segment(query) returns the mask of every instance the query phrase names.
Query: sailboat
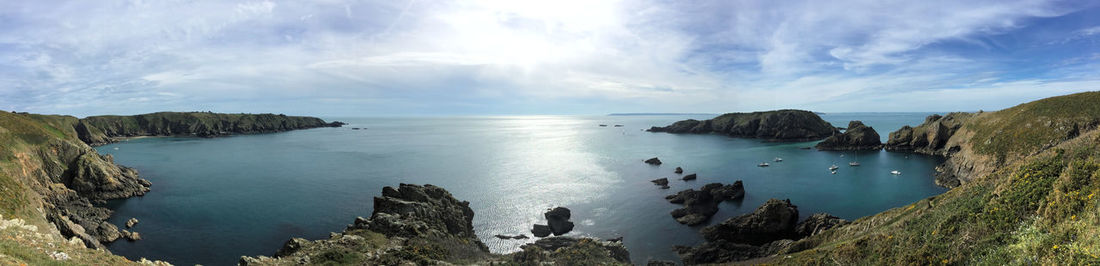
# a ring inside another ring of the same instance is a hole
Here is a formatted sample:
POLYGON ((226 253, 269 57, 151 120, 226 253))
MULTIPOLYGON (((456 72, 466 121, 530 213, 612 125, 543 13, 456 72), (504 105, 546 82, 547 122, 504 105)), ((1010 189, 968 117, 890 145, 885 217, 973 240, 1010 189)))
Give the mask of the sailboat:
POLYGON ((900 175, 901 173, 900 171, 894 170, 890 172, 893 175, 900 175))
POLYGON ((834 171, 838 169, 840 167, 834 164, 832 165, 828 168, 830 171, 834 171))
POLYGON ((784 160, 780 157, 775 157, 774 160, 776 162, 781 162, 784 160))
POLYGON ((849 166, 853 167, 862 165, 858 162, 858 155, 856 155, 857 159, 850 162, 849 161, 849 166))

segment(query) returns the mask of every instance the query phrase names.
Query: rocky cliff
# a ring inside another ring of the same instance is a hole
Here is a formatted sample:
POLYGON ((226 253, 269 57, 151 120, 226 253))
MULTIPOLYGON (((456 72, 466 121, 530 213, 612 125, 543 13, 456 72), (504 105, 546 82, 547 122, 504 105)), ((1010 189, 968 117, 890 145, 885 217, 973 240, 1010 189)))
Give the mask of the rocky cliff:
POLYGON ((202 112, 160 112, 156 113, 128 116, 93 116, 82 119, 74 126, 80 139, 92 145, 99 145, 111 142, 113 138, 143 136, 188 136, 209 137, 242 134, 264 133, 323 127, 338 127, 344 124, 340 122, 327 122, 316 117, 288 116, 280 114, 229 114, 202 112))
POLYGON ((1100 235, 1094 233, 1100 226, 1100 170, 1100 131, 1096 130, 1100 116, 1100 92, 1087 92, 1038 100, 995 112, 961 113, 930 117, 919 127, 908 127, 891 134, 887 149, 948 156, 948 162, 938 168, 957 177, 957 186, 946 193, 854 221, 850 224, 827 230, 792 243, 772 256, 756 259, 756 263, 794 265, 839 264, 863 265, 867 264, 1008 265, 1032 264, 1049 265, 1079 265, 1100 263, 1100 235))
POLYGON ((687 133, 700 134, 709 133, 722 134, 734 137, 757 138, 772 141, 805 141, 822 139, 839 133, 837 129, 813 112, 798 110, 778 110, 773 111, 746 113, 727 113, 709 120, 683 120, 664 127, 651 127, 648 132, 687 133))
POLYGON ((865 125, 860 121, 851 121, 844 133, 831 136, 820 142, 815 146, 819 150, 876 150, 882 148, 882 145, 879 134, 871 127, 865 125))
POLYGON ((299 238, 293 238, 271 256, 241 257, 240 265, 338 264, 369 265, 448 265, 452 264, 507 265, 629 265, 629 254, 621 243, 585 238, 555 237, 544 238, 522 247, 522 251, 504 255, 490 254, 486 246, 475 236, 471 222, 474 214, 465 201, 459 201, 444 189, 430 185, 418 185, 402 184, 397 188, 387 187, 383 189, 382 196, 374 198, 374 210, 370 218, 358 218, 341 233, 334 233, 327 239, 311 241, 299 238))

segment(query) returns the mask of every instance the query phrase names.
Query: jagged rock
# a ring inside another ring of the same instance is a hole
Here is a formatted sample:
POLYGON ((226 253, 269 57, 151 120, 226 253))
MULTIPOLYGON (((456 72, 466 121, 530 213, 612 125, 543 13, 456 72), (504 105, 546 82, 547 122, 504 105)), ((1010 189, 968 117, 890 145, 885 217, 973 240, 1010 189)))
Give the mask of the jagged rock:
POLYGON ((697 175, 693 173, 694 174, 689 174, 682 177, 682 180, 686 181, 693 180, 697 179, 697 175))
POLYGON ((135 218, 130 218, 126 223, 126 227, 129 228, 131 228, 139 222, 139 220, 135 218))
POLYGON ((667 189, 669 188, 668 183, 669 185, 669 182, 667 178, 661 178, 659 179, 651 180, 651 182, 659 186, 663 189, 667 189))
POLYGON ((546 237, 553 233, 552 232, 552 231, 548 225, 545 225, 535 224, 532 229, 531 232, 534 236, 539 237, 546 237))
POLYGON ((684 172, 682 168, 680 167, 676 167, 676 168, 674 172, 674 173, 678 174, 682 174, 684 172))
POLYGON ((91 150, 80 156, 71 164, 70 169, 73 169, 70 176, 65 177, 66 186, 92 201, 102 201, 112 199, 117 199, 143 195, 148 192, 150 183, 146 180, 139 178, 136 170, 114 164, 111 155, 101 155, 91 150))
POLYGON ((451 236, 467 238, 476 238, 472 228, 473 210, 469 208, 469 202, 456 200, 444 189, 430 185, 421 186, 406 184, 400 184, 399 188, 383 187, 382 197, 374 197, 374 212, 367 222, 366 227, 374 231, 390 236, 401 236, 405 237, 429 235, 440 236, 451 236))
POLYGON ((123 230, 117 234, 119 235, 119 236, 128 240, 129 241, 134 241, 141 240, 141 238, 140 233, 136 232, 131 232, 127 230, 123 230))
POLYGON ((795 233, 802 237, 809 237, 828 229, 848 224, 848 221, 826 213, 815 213, 799 224, 795 229, 795 233))
POLYGON ((523 234, 516 235, 514 236, 508 235, 498 234, 494 236, 500 239, 502 239, 508 240, 509 239, 525 239, 529 238, 525 235, 523 234))
POLYGON ((304 246, 309 244, 308 240, 301 238, 292 238, 286 242, 280 249, 275 252, 274 256, 278 257, 287 256, 301 250, 304 246))
POLYGON ((745 260, 762 256, 764 252, 761 247, 747 244, 733 243, 725 240, 707 241, 695 247, 676 246, 674 249, 681 258, 685 265, 691 265, 713 263, 733 262, 745 260))
POLYGON ((719 183, 713 183, 705 185, 698 191, 691 189, 681 191, 676 194, 665 197, 670 203, 683 204, 684 207, 674 210, 670 213, 679 223, 689 225, 697 225, 706 221, 718 211, 718 203, 726 200, 741 199, 744 195, 744 190, 740 180, 730 185, 723 185, 719 183))
POLYGON ((781 239, 792 239, 796 237, 795 227, 798 221, 798 213, 797 206, 791 204, 789 200, 770 199, 752 213, 732 218, 717 224, 702 229, 701 233, 707 241, 725 240, 735 243, 758 245, 781 239))
POLYGON ((678 265, 674 262, 665 260, 649 260, 646 265, 649 266, 674 266, 678 265))
POLYGON ((844 133, 831 136, 816 145, 816 148, 820 150, 875 150, 880 149, 882 145, 879 134, 871 127, 865 125, 860 121, 851 121, 844 133))
POLYGON ((651 165, 660 165, 663 163, 656 157, 645 160, 644 162, 651 165))
POLYGON ((805 141, 822 139, 838 133, 837 129, 812 112, 800 110, 778 110, 774 111, 747 113, 730 113, 721 115, 712 119, 703 121, 693 120, 679 121, 665 127, 652 127, 647 131, 654 132, 681 133, 692 133, 697 134, 712 133, 723 134, 734 137, 758 138, 770 141, 805 141))
POLYGON ((924 123, 916 127, 911 127, 907 125, 896 131, 889 134, 888 141, 884 146, 886 150, 895 151, 912 151, 924 154, 946 156, 947 154, 946 146, 947 140, 951 138, 962 126, 964 122, 973 116, 973 114, 967 113, 950 113, 946 116, 934 115, 927 116, 924 123))
POLYGON ((551 231, 555 235, 560 235, 565 234, 569 232, 573 229, 574 225, 570 220, 571 214, 569 209, 562 207, 556 207, 543 214, 548 222, 548 225, 551 231))

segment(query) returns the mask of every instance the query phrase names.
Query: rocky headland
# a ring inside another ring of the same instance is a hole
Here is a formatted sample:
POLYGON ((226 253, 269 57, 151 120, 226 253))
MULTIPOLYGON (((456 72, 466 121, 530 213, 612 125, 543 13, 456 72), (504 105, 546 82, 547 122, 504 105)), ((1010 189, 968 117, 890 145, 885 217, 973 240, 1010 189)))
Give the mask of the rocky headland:
POLYGON ((244 134, 267 133, 323 127, 339 127, 345 124, 339 121, 327 122, 317 117, 289 116, 281 114, 229 114, 205 112, 159 112, 147 114, 127 116, 93 116, 80 119, 75 126, 80 139, 91 145, 100 145, 113 142, 119 138, 145 136, 184 136, 211 137, 244 134))
POLYGON ((666 200, 674 204, 682 204, 684 207, 672 211, 670 214, 679 223, 691 226, 702 224, 711 218, 718 210, 718 204, 724 201, 731 200, 739 200, 744 198, 745 193, 742 181, 739 180, 729 185, 724 185, 720 183, 712 183, 705 185, 698 190, 690 189, 684 190, 672 195, 667 196, 666 200))
POLYGON ((860 121, 851 121, 845 131, 841 134, 833 135, 818 143, 815 147, 819 150, 877 150, 882 148, 882 144, 880 139, 880 135, 871 127, 865 125, 860 121))
POLYGON ((773 111, 746 113, 727 113, 709 120, 683 120, 664 127, 652 127, 646 131, 653 132, 706 134, 712 133, 745 138, 756 138, 768 141, 806 141, 822 139, 840 133, 837 129, 814 113, 802 110, 778 110, 773 111))
MULTIPOLYGON (((241 257, 240 265, 338 264, 373 265, 571 265, 629 265, 629 253, 619 241, 607 241, 589 238, 555 237, 544 238, 523 246, 521 251, 502 255, 490 253, 485 245, 475 236, 472 224, 474 213, 469 207, 469 202, 459 201, 443 188, 430 185, 418 185, 402 184, 397 188, 385 187, 381 196, 374 199, 374 210, 370 218, 358 218, 341 233, 334 233, 327 239, 311 241, 299 238, 291 239, 271 257, 241 257)), ((555 209, 548 212, 547 219, 568 219, 567 210, 555 209)))

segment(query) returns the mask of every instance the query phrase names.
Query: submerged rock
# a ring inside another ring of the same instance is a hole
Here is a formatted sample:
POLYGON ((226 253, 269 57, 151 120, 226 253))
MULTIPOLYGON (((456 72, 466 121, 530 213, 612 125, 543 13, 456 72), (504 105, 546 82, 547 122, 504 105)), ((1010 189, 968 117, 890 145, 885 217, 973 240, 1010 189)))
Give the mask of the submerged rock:
POLYGON ((676 170, 675 168, 674 173, 678 174, 682 174, 684 172, 682 168, 680 167, 676 167, 676 170))
POLYGON ((500 239, 502 239, 508 240, 509 239, 525 239, 529 238, 527 236, 523 234, 515 235, 516 236, 498 234, 494 236, 500 239))
POLYGON ((682 180, 686 181, 693 180, 697 179, 697 175, 693 173, 694 174, 689 174, 682 177, 682 180))
POLYGON ((851 121, 844 133, 831 136, 816 145, 816 148, 820 150, 875 150, 880 149, 882 145, 879 134, 871 127, 865 125, 860 121, 851 121))
POLYGON ((656 157, 645 160, 644 162, 651 165, 660 165, 663 163, 656 157))

